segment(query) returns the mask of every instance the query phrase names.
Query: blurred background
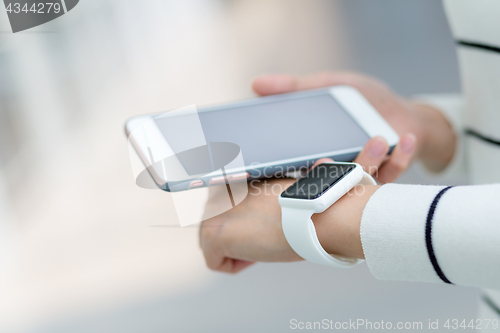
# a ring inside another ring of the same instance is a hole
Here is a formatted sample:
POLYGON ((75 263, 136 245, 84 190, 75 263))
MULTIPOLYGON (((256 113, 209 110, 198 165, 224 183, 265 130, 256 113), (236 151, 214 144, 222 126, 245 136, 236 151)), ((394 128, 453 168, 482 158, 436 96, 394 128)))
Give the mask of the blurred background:
MULTIPOLYGON (((434 0, 112 0, 82 0, 74 10, 50 23, 12 35, 5 10, 0 9, 0 332, 278 332, 290 331, 290 320, 306 321, 363 319, 375 321, 423 321, 425 331, 427 320, 468 319, 475 317, 477 292, 472 289, 439 285, 384 282, 373 279, 365 265, 344 272, 306 263, 286 264, 260 264, 232 277, 207 270, 199 247, 196 228, 156 228, 162 224, 176 225, 177 219, 169 193, 141 189, 134 184, 123 127, 127 118, 139 114, 155 113, 192 104, 201 105, 253 97, 249 84, 257 74, 278 72, 302 74, 326 70, 358 70, 381 78, 403 95, 460 91, 454 45, 440 1, 434 0)), ((425 182, 412 169, 401 182, 425 182)))

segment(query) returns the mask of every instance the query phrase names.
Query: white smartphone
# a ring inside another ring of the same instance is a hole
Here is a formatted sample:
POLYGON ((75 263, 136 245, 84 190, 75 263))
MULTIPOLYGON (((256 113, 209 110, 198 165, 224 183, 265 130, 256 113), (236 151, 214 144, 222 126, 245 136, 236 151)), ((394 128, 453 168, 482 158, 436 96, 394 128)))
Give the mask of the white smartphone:
POLYGON ((370 138, 377 136, 384 137, 392 149, 399 141, 399 136, 358 90, 348 86, 334 86, 327 88, 289 93, 263 97, 198 109, 199 120, 207 143, 231 143, 239 147, 244 163, 236 167, 229 165, 225 168, 215 167, 212 162, 212 170, 204 170, 189 165, 189 160, 180 153, 185 143, 163 125, 164 121, 155 119, 155 115, 140 116, 129 119, 126 124, 126 133, 135 149, 158 187, 167 191, 179 191, 220 184, 284 174, 284 170, 296 170, 311 166, 317 158, 328 157, 338 161, 349 162, 353 160, 370 138), (177 177, 167 177, 164 171, 167 166, 150 167, 157 162, 151 154, 151 145, 159 147, 164 151, 172 152, 168 163, 169 167, 174 166, 181 172, 176 172, 177 177), (134 134, 133 129, 148 121, 148 136, 155 138, 146 143, 134 134))

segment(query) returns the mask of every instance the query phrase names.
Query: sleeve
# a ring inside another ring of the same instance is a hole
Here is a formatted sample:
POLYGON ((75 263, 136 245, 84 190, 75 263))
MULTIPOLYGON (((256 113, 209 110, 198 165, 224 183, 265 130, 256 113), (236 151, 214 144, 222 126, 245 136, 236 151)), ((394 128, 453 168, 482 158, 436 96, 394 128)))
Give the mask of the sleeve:
POLYGON ((433 172, 429 170, 420 162, 416 160, 415 165, 417 172, 430 181, 434 183, 451 184, 461 184, 468 183, 467 170, 465 155, 465 150, 463 136, 464 131, 463 116, 465 102, 463 96, 459 94, 437 94, 433 95, 422 95, 414 96, 414 100, 423 104, 429 105, 441 111, 444 117, 448 120, 456 135, 457 140, 457 144, 454 156, 452 160, 444 170, 438 173, 433 172))
POLYGON ((468 286, 482 287, 500 290, 500 206, 498 202, 500 195, 500 184, 451 187, 389 184, 381 187, 370 199, 364 210, 361 223, 361 239, 366 261, 371 272, 377 278, 385 280, 393 280, 447 283, 468 286))

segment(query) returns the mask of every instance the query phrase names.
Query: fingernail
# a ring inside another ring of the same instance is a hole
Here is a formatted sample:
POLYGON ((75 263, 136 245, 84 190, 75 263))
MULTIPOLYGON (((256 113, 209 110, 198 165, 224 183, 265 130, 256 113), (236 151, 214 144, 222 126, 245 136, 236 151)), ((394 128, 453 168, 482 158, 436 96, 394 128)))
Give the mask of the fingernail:
POLYGON ((416 139, 415 135, 411 134, 408 134, 402 139, 401 144, 401 149, 404 153, 409 154, 413 153, 414 150, 416 145, 416 139))
POLYGON ((385 151, 387 143, 384 139, 380 137, 376 137, 370 144, 369 148, 368 146, 368 151, 369 155, 373 158, 378 158, 382 156, 382 155, 385 151))

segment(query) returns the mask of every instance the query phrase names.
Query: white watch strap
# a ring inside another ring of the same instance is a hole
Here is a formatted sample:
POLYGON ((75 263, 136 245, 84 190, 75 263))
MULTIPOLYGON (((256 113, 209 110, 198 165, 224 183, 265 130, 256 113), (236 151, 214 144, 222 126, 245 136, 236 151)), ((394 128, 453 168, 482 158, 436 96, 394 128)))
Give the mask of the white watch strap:
POLYGON ((375 179, 369 174, 365 172, 363 172, 363 176, 362 180, 357 184, 366 185, 377 185, 377 183, 375 179))
MULTIPOLYGON (((319 241, 312 219, 313 212, 302 209, 286 207, 282 207, 282 225, 283 231, 288 242, 295 252, 305 260, 319 264, 336 267, 346 268, 351 267, 363 261, 355 258, 346 258, 329 254, 324 250, 319 241)), ((360 183, 366 185, 376 185, 376 182, 369 174, 365 173, 360 183)))
POLYGON ((295 252, 300 256, 306 260, 314 263, 337 267, 349 267, 354 265, 359 261, 356 259, 342 259, 339 257, 335 257, 327 253, 323 248, 320 243, 312 220, 311 219, 313 212, 299 209, 284 207, 286 208, 282 208, 282 220, 287 222, 282 224, 283 229, 286 239, 295 252))

